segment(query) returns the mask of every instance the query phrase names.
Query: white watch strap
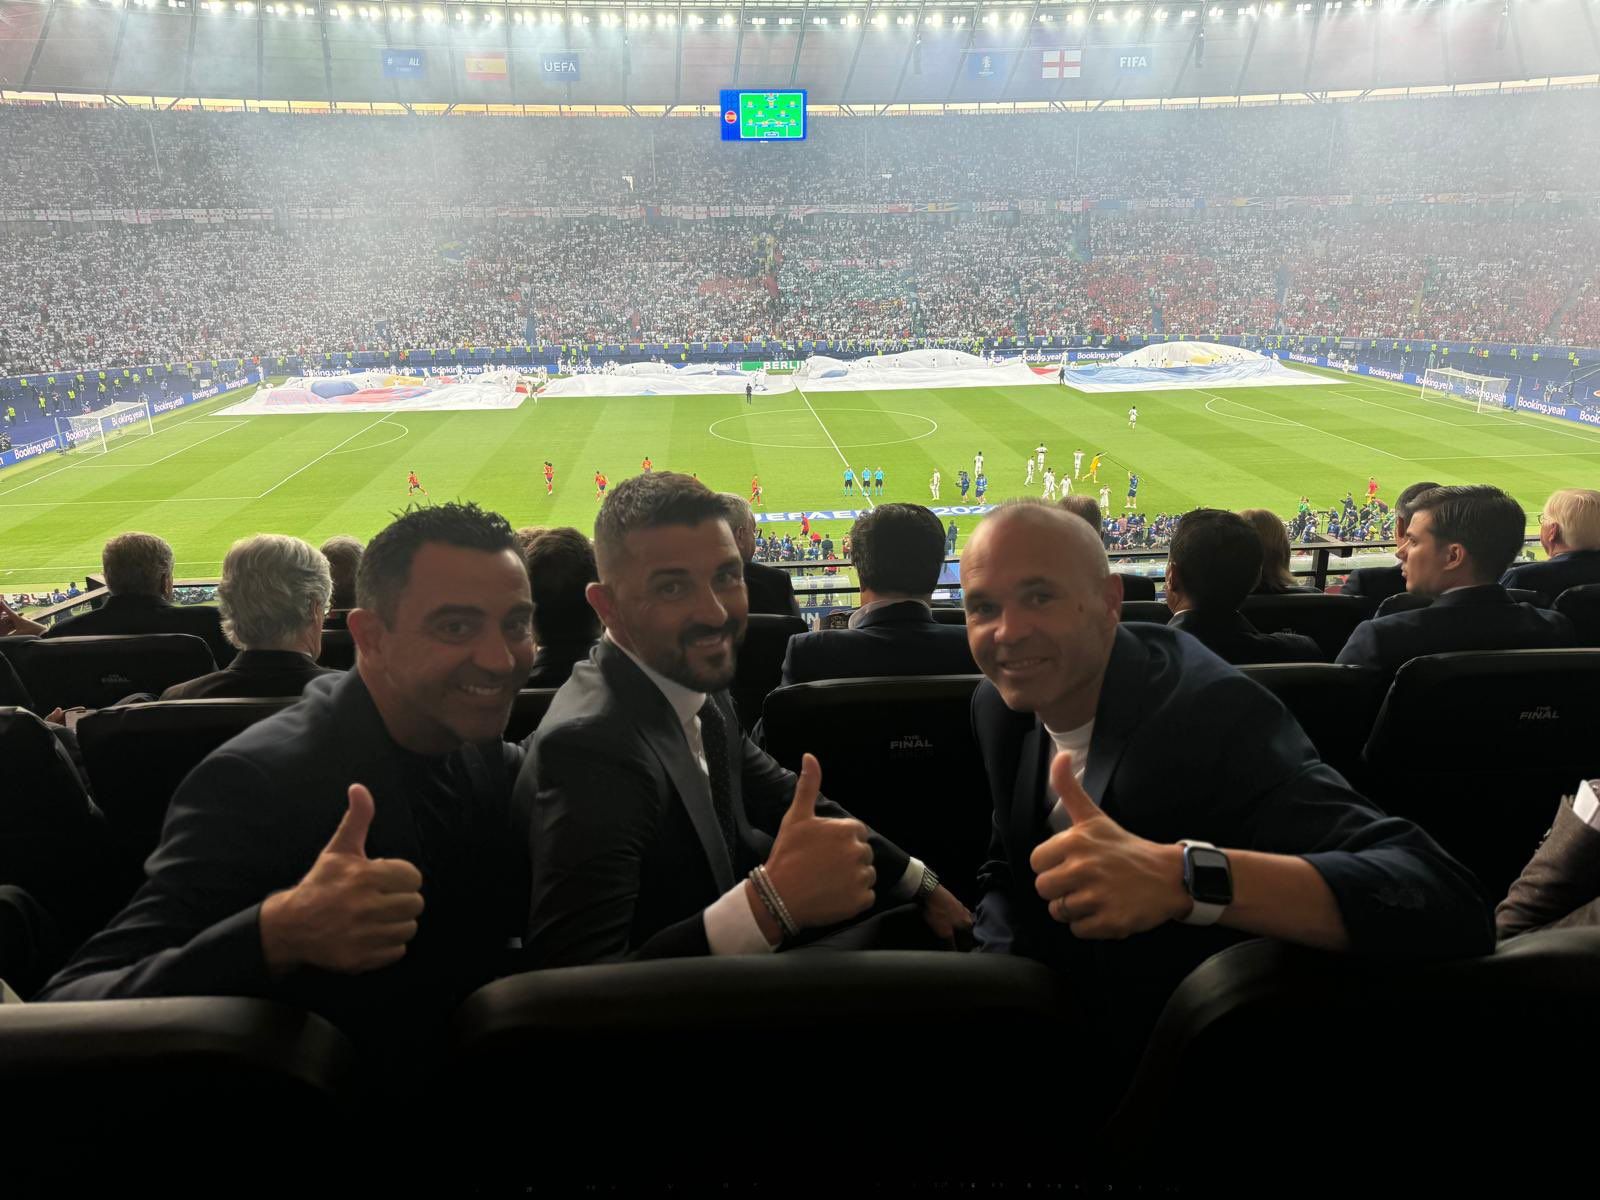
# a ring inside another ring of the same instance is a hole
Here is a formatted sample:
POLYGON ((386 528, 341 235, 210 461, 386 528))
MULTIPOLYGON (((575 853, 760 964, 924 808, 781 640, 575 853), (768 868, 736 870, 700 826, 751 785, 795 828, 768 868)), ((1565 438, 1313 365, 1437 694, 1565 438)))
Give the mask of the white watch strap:
MULTIPOLYGON (((1179 921, 1183 924, 1193 926, 1209 926, 1215 924, 1228 906, 1200 901, 1191 897, 1193 910, 1179 921)), ((1214 850, 1218 849, 1214 844, 1196 839, 1186 839, 1179 841, 1182 846, 1214 850)))

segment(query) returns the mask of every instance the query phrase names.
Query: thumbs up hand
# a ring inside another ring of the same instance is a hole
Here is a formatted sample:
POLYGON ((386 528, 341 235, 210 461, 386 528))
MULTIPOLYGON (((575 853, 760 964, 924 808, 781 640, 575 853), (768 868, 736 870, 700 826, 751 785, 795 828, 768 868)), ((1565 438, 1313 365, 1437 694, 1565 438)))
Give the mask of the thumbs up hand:
POLYGON ((278 976, 297 966, 310 966, 354 975, 384 967, 400 959, 415 934, 424 903, 420 891, 422 876, 414 865, 399 859, 368 859, 365 846, 374 811, 373 796, 363 784, 350 785, 347 812, 305 877, 293 888, 270 896, 261 906, 260 933, 264 957, 271 972, 278 976))
POLYGON ((1183 886, 1182 846, 1157 844, 1130 833, 1108 816, 1086 794, 1074 774, 1072 754, 1064 752, 1055 756, 1050 769, 1051 784, 1073 824, 1036 847, 1030 858, 1038 893, 1046 902, 1054 920, 1068 925, 1075 936, 1088 939, 1122 939, 1187 915, 1193 905, 1183 886))
POLYGON ((820 790, 820 765, 812 755, 805 754, 790 809, 784 815, 766 867, 768 877, 800 928, 827 926, 853 918, 873 905, 876 875, 866 827, 855 819, 818 817, 815 808, 820 790))

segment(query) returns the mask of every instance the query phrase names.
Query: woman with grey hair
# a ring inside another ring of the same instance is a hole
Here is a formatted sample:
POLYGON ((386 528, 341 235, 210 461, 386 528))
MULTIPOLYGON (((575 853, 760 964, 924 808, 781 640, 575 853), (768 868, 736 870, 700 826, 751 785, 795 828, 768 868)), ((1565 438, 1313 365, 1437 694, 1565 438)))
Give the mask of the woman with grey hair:
POLYGON ((225 558, 217 595, 224 633, 239 652, 228 668, 170 687, 159 697, 163 700, 227 697, 259 697, 298 696, 309 681, 325 674, 338 674, 316 664, 322 641, 322 627, 333 589, 328 561, 320 551, 301 539, 283 535, 261 534, 235 542, 225 558))

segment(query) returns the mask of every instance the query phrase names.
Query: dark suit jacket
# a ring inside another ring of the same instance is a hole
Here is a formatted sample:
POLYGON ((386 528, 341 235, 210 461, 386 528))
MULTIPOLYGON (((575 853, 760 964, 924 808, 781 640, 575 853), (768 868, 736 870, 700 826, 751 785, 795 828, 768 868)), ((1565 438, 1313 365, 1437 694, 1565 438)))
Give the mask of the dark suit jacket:
POLYGON ((558 688, 565 684, 576 664, 589 658, 596 644, 594 640, 578 643, 567 643, 539 646, 528 680, 524 684, 524 688, 539 689, 558 688))
POLYGON ((1405 591, 1407 586, 1399 563, 1392 566, 1356 569, 1349 573, 1342 588, 1342 594, 1355 596, 1371 600, 1375 605, 1388 597, 1405 591))
POLYGON ((800 610, 794 594, 790 572, 761 563, 747 561, 744 565, 744 577, 748 594, 749 613, 800 616, 800 610))
POLYGON ((337 675, 341 672, 319 666, 309 655, 292 651, 244 650, 238 652, 230 665, 224 669, 171 686, 160 695, 160 700, 182 700, 207 698, 252 697, 264 698, 299 696, 311 681, 324 675, 337 675))
POLYGON ((213 607, 175 605, 161 598, 141 595, 110 595, 100 607, 50 626, 40 637, 182 633, 200 636, 211 650, 214 661, 220 666, 230 663, 237 651, 223 635, 219 610, 213 607))
POLYGON ((1181 630, 1195 638, 1226 662, 1235 665, 1263 663, 1326 662, 1326 656, 1313 638, 1288 632, 1261 633, 1240 613, 1206 614, 1190 609, 1173 616, 1166 627, 1181 630))
POLYGON ((322 1014, 379 1057, 400 1059, 422 1050, 463 998, 501 969, 507 938, 520 932, 527 894, 525 850, 511 838, 508 799, 521 751, 501 741, 429 758, 406 751, 392 740, 358 670, 313 681, 300 702, 252 726, 208 756, 184 781, 173 797, 159 845, 146 864, 147 880, 122 912, 53 979, 39 999, 74 1000, 200 995, 234 995, 277 999, 322 1014), (360 781, 374 793, 375 815, 366 844, 367 855, 412 861, 423 875, 424 912, 404 958, 385 969, 349 976, 303 967, 276 981, 266 971, 258 929, 260 905, 268 895, 296 884, 313 864, 348 810, 347 785, 360 781))
MULTIPOLYGON (((1487 952, 1493 942, 1488 909, 1474 878, 1411 822, 1385 816, 1353 792, 1341 776, 1323 763, 1293 718, 1276 698, 1191 639, 1160 625, 1119 626, 1098 702, 1083 788, 1116 822, 1141 837, 1168 844, 1190 837, 1222 847, 1303 855, 1321 874, 1337 898, 1355 952, 1400 956, 1467 955, 1487 952)), ((1125 1038, 1119 1049, 1134 1053, 1173 987, 1206 957, 1243 936, 1221 928, 1170 923, 1120 942, 1080 940, 1051 918, 1036 890, 1029 856, 1047 836, 1045 796, 1054 744, 1035 715, 1008 709, 993 685, 985 680, 973 695, 973 723, 995 807, 990 859, 980 871, 976 933, 983 948, 1027 955, 1067 971, 1088 1004, 1100 1006, 1125 1038)))
POLYGON ((33 702, 25 686, 7 658, 0 654, 0 706, 17 707, 32 710, 33 702))
POLYGON ((1461 651, 1564 647, 1577 645, 1577 633, 1568 619, 1560 614, 1513 601, 1498 583, 1447 591, 1424 608, 1368 619, 1357 626, 1336 659, 1337 663, 1371 667, 1391 676, 1407 660, 1425 655, 1461 651))
POLYGON ((1553 557, 1546 561, 1514 565, 1505 572, 1500 581, 1504 587, 1532 590, 1539 593, 1544 604, 1549 605, 1567 588, 1600 582, 1600 550, 1569 551, 1553 557))
MULTIPOLYGON (((616 646, 603 639, 590 661, 578 664, 533 736, 516 787, 515 804, 531 813, 533 880, 527 947, 538 967, 709 954, 702 911, 767 858, 797 779, 744 737, 729 750, 740 861, 731 863, 718 826, 707 778, 693 758, 675 711, 654 683, 616 646)), ((871 838, 880 894, 903 878, 909 860, 904 852, 876 835, 871 838)), ((732 737, 739 737, 739 722, 726 691, 714 696, 732 737)), ((836 817, 848 815, 832 801, 818 799, 818 815, 836 817)))
POLYGON ((937 621, 926 606, 915 600, 885 605, 865 615, 857 628, 795 634, 788 641, 781 676, 782 685, 825 679, 905 675, 978 674, 963 625, 945 625, 937 621))
POLYGON ((1495 911, 1497 932, 1501 940, 1536 929, 1600 925, 1600 833, 1579 818, 1565 799, 1559 805, 1554 824, 1537 851, 1495 911))

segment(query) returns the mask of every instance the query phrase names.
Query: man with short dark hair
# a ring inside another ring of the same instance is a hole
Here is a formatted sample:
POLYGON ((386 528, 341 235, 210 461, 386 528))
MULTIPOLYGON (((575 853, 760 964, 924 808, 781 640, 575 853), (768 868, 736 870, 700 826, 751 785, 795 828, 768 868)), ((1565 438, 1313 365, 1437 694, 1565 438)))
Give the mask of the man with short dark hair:
POLYGON ((1225 510, 1202 508, 1184 514, 1170 545, 1166 574, 1166 604, 1174 614, 1168 626, 1191 635, 1226 662, 1236 665, 1279 662, 1321 662, 1327 659, 1313 638, 1291 633, 1261 634, 1239 611, 1239 606, 1259 582, 1263 560, 1262 544, 1253 527, 1239 515, 1225 510))
POLYGON ((905 503, 882 504, 857 518, 851 530, 852 556, 859 577, 861 604, 850 617, 847 629, 795 634, 788 643, 780 679, 784 685, 823 679, 900 675, 976 674, 963 628, 941 624, 932 616, 931 599, 942 569, 944 534, 938 518, 926 507, 905 503))
POLYGON ((534 605, 533 624, 537 650, 526 688, 555 688, 565 683, 575 664, 588 658, 600 633, 600 624, 586 598, 587 585, 599 579, 593 548, 588 539, 576 528, 564 527, 535 531, 523 547, 534 605))
POLYGON ((39 636, 46 638, 75 636, 174 633, 192 634, 205 641, 217 665, 227 665, 235 653, 222 631, 218 608, 174 604, 174 558, 172 548, 164 539, 152 534, 128 531, 105 542, 102 559, 105 582, 110 594, 100 607, 52 625, 39 636))
MULTIPOLYGON (((779 615, 800 615, 790 572, 755 562, 755 519, 749 503, 736 494, 719 493, 729 525, 744 561, 743 573, 748 595, 749 612, 779 615)), ((809 519, 802 515, 802 531, 810 533, 809 519)))
MULTIPOLYGON (((1388 597, 1406 591, 1407 585, 1399 562, 1392 566, 1359 568, 1349 573, 1341 590, 1342 594, 1369 599, 1375 606, 1388 597)), ((1395 501, 1396 540, 1403 543, 1413 511, 1413 504, 1417 497, 1441 485, 1433 482, 1419 482, 1411 485, 1401 491, 1395 501)), ((1302 496, 1300 511, 1302 516, 1309 516, 1309 502, 1302 496)))
POLYGON ((312 682, 301 702, 249 728, 203 760, 176 790, 144 884, 125 909, 50 982, 40 999, 65 1000, 231 994, 274 999, 319 1013, 339 1026, 381 1064, 416 1072, 461 1000, 503 968, 508 938, 519 931, 527 895, 526 845, 515 837, 508 801, 521 752, 500 740, 514 696, 529 670, 533 651, 528 577, 505 519, 472 505, 443 504, 403 514, 373 539, 362 560, 350 625, 359 652, 354 670, 312 682))
POLYGON ((1371 667, 1388 677, 1411 658, 1454 651, 1526 649, 1577 645, 1576 631, 1566 616, 1514 602, 1499 581, 1523 543, 1526 526, 1524 510, 1510 495, 1490 485, 1437 487, 1416 497, 1411 504, 1412 514, 1397 551, 1408 592, 1434 598, 1427 607, 1370 619, 1358 625, 1337 657, 1337 663, 1371 667))
POLYGON ((748 615, 741 555, 722 498, 688 475, 658 471, 624 480, 608 497, 597 518, 594 538, 600 581, 589 586, 589 599, 607 629, 591 660, 577 665, 532 738, 517 784, 517 809, 531 814, 533 880, 527 944, 537 964, 548 967, 643 958, 760 953, 858 917, 871 908, 915 902, 934 937, 947 940, 971 918, 930 871, 819 795, 820 769, 809 754, 797 778, 743 737, 728 692, 748 615))

